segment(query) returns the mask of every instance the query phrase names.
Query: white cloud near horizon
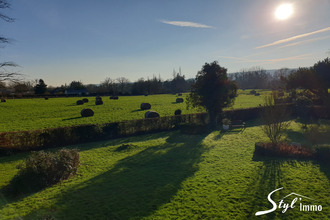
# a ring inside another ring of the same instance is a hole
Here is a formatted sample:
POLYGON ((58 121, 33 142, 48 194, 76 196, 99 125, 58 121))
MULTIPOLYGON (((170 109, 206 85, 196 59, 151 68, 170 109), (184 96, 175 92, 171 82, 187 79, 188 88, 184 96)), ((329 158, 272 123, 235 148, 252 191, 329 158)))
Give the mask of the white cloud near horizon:
POLYGON ((193 22, 185 21, 172 21, 164 20, 160 20, 161 23, 168 24, 176 26, 185 27, 202 28, 213 28, 214 30, 214 27, 207 25, 193 22))
POLYGON ((284 58, 266 59, 259 59, 253 60, 255 59, 250 59, 235 57, 222 56, 221 58, 237 60, 236 62, 232 62, 234 63, 247 62, 245 63, 262 62, 278 62, 294 60, 299 60, 308 59, 308 56, 312 55, 310 54, 304 54, 300 55, 291 57, 284 58))
POLYGON ((272 43, 256 47, 255 49, 259 49, 267 47, 274 46, 280 44, 285 43, 298 39, 305 37, 306 37, 316 34, 328 31, 330 31, 330 27, 328 27, 326 28, 312 32, 307 33, 299 35, 298 35, 288 38, 276 41, 272 43))

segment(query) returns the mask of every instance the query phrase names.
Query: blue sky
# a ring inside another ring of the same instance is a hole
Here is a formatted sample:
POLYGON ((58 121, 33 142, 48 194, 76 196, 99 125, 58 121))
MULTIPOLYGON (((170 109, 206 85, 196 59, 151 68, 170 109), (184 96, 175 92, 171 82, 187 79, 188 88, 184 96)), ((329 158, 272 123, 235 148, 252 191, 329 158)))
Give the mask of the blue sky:
POLYGON ((79 80, 86 84, 99 83, 107 77, 114 79, 123 76, 133 81, 142 77, 146 78, 160 75, 162 79, 172 78, 173 69, 181 69, 186 78, 193 78, 204 63, 216 60, 230 72, 257 66, 267 69, 275 69, 284 67, 293 68, 312 65, 319 60, 329 56, 330 44, 330 0, 290 0, 286 1, 266 0, 207 0, 203 1, 187 0, 141 0, 137 1, 75 0, 66 1, 62 0, 47 1, 43 0, 12 0, 11 8, 0 12, 17 19, 12 23, 0 22, 0 34, 13 39, 12 43, 0 49, 0 61, 13 61, 20 65, 19 71, 28 79, 43 78, 48 85, 57 86, 75 80, 79 80), (284 2, 292 5, 293 13, 287 20, 280 20, 275 17, 275 9, 284 2))

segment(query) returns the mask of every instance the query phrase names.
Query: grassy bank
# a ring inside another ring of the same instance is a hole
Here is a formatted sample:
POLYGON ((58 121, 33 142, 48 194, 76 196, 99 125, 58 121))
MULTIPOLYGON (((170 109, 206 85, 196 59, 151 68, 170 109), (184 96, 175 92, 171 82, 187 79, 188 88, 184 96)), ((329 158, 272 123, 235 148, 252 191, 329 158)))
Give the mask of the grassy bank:
MULTIPOLYGON (((254 156, 254 142, 266 140, 257 122, 249 122, 244 132, 236 131, 222 133, 218 131, 201 135, 186 135, 179 132, 165 132, 103 142, 99 142, 75 146, 80 149, 81 165, 77 176, 52 187, 17 198, 13 198, 3 193, 0 200, 0 219, 12 219, 20 216, 26 219, 34 219, 52 217, 59 219, 241 219, 254 218, 255 212, 269 209, 273 206, 267 200, 268 193, 280 187, 285 187, 271 197, 276 201, 293 192, 315 199, 324 209, 320 212, 301 212, 297 209, 288 210, 284 215, 278 210, 270 214, 259 217, 261 219, 327 219, 330 214, 329 206, 330 188, 330 173, 329 168, 314 161, 308 161, 260 157, 254 156)), ((24 153, 8 157, 0 157, 0 188, 8 184, 17 171, 16 167, 28 154, 24 153)), ((302 130, 297 124, 292 123, 288 137, 290 141, 303 142, 302 130)), ((310 202, 306 200, 304 204, 310 202)))

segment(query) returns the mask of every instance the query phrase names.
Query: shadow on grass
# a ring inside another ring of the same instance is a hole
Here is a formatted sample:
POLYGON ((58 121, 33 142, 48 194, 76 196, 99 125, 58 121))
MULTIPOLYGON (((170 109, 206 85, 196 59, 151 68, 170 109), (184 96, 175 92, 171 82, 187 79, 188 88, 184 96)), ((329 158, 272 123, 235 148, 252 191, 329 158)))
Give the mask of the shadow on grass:
MULTIPOLYGON (((198 164, 201 160, 201 156, 205 150, 200 144, 207 134, 191 136, 181 134, 177 132, 172 132, 167 139, 166 143, 158 146, 148 148, 140 152, 133 156, 120 160, 113 169, 109 170, 98 176, 69 189, 57 199, 56 205, 62 208, 56 212, 56 218, 75 219, 138 219, 148 216, 158 209, 162 205, 168 203, 181 187, 181 183, 193 175, 198 169, 198 164)), ((27 216, 29 218, 36 216, 38 211, 27 216)))
POLYGON ((137 109, 135 110, 130 111, 133 112, 139 112, 146 111, 141 109, 137 109))
POLYGON ((75 117, 64 119, 61 120, 63 121, 72 120, 76 119, 80 119, 84 117, 81 116, 77 116, 79 117, 75 117))

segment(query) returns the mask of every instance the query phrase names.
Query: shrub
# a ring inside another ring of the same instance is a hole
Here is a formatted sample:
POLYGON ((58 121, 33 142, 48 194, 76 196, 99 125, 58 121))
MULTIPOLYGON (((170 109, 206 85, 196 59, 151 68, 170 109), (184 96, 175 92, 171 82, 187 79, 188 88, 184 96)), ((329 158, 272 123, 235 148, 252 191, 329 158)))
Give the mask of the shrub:
POLYGON ((149 111, 145 113, 145 118, 159 118, 160 116, 157 112, 153 111, 149 111))
POLYGON ((314 147, 316 154, 316 158, 321 161, 324 162, 328 162, 329 164, 330 154, 330 146, 329 144, 327 144, 322 145, 318 145, 314 147))
POLYGON ((151 109, 151 105, 148 103, 141 103, 140 107, 142 111, 143 110, 151 109))
POLYGON ((183 103, 184 102, 183 98, 177 98, 176 101, 176 103, 183 103))
POLYGON ((81 116, 84 117, 90 117, 94 115, 94 113, 92 109, 86 108, 81 111, 81 116))
POLYGON ((81 100, 85 103, 88 103, 90 101, 86 98, 85 98, 81 100))
POLYGON ((180 109, 176 109, 178 110, 175 110, 174 115, 181 115, 182 111, 180 109))
POLYGON ((312 150, 305 148, 301 146, 285 143, 278 143, 275 145, 272 143, 264 143, 259 142, 255 143, 255 153, 256 155, 265 156, 286 157, 297 158, 304 159, 309 158, 313 158, 314 154, 316 154, 312 150))
POLYGON ((32 152, 30 156, 20 165, 18 166, 19 170, 16 176, 14 177, 9 186, 9 190, 13 193, 18 193, 37 190, 47 187, 69 178, 76 174, 79 164, 79 152, 75 149, 62 149, 54 153, 41 151, 37 152, 32 152))
POLYGON ((83 100, 77 100, 76 104, 79 105, 83 105, 84 104, 83 100))
POLYGON ((319 144, 323 144, 329 142, 330 142, 330 130, 327 126, 315 125, 309 125, 307 129, 304 134, 307 140, 314 145, 319 144))

